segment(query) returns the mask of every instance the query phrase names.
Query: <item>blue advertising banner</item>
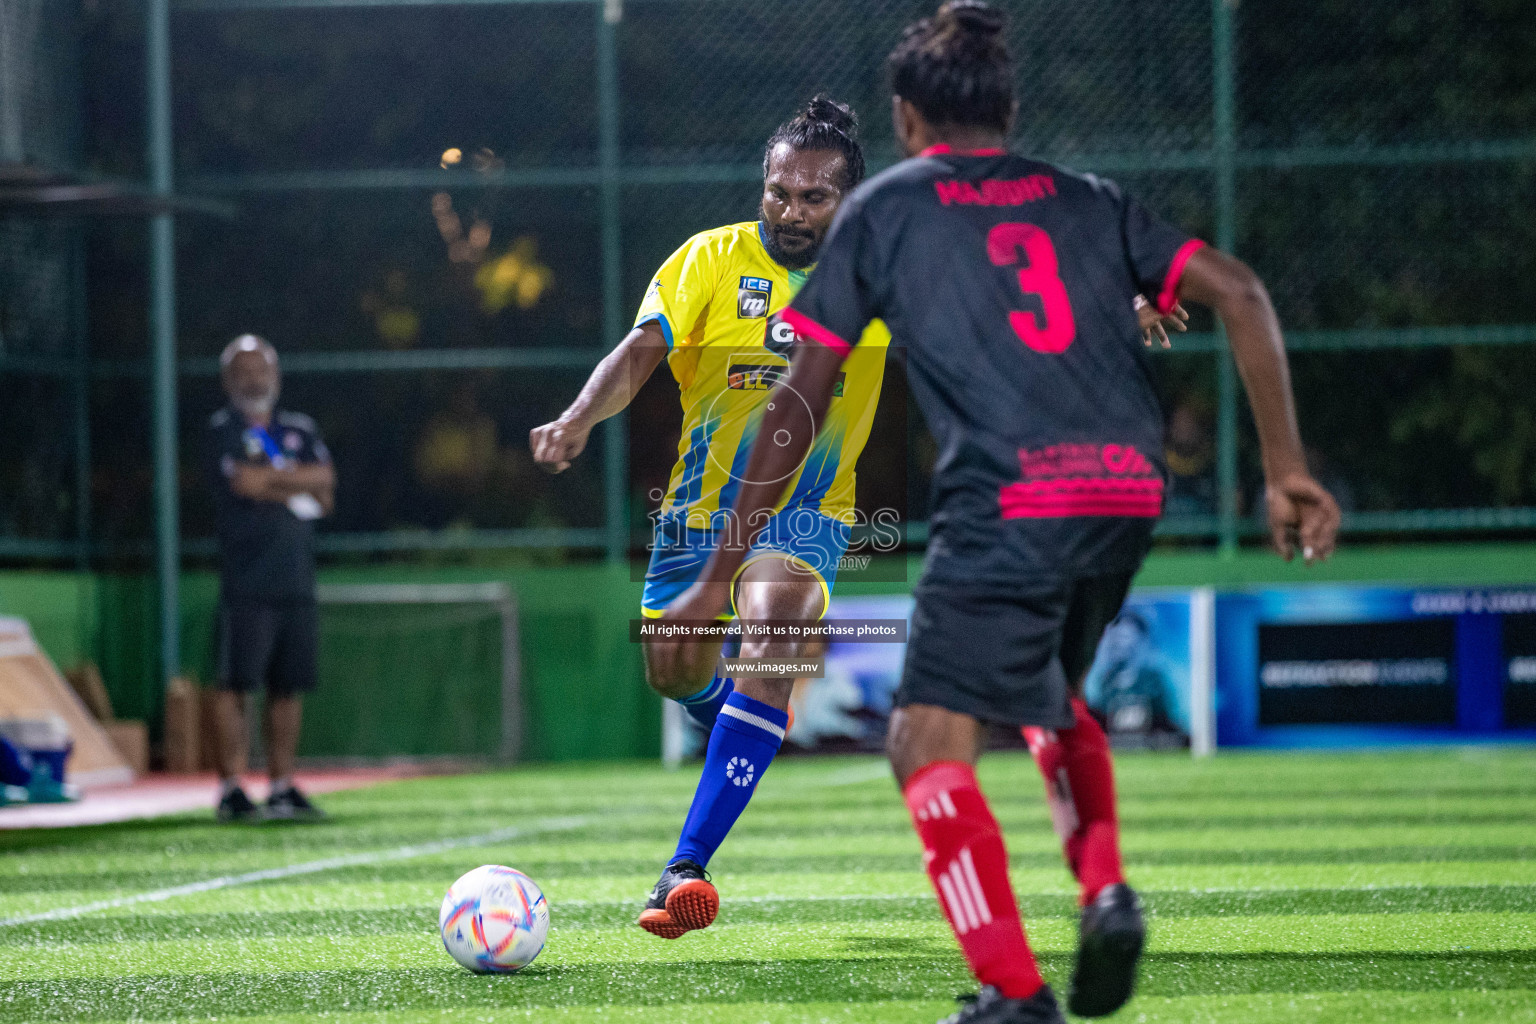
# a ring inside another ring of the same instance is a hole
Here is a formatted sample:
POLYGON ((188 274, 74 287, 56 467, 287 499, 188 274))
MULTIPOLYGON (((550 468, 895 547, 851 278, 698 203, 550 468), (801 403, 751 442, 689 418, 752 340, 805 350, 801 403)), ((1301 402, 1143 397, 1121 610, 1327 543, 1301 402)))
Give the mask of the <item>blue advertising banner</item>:
MULTIPOLYGON (((906 644, 859 642, 855 640, 833 640, 827 644, 824 659, 825 676, 798 682, 792 699, 796 718, 786 739, 797 748, 827 752, 882 752, 894 693, 900 681, 906 644)), ((913 601, 908 595, 833 598, 826 620, 910 620, 913 601)))
MULTIPOLYGON (((1117 746, 1152 748, 1186 747, 1190 742, 1192 718, 1192 668, 1197 663, 1192 647, 1192 592, 1185 591, 1142 590, 1131 593, 1119 618, 1107 629, 1085 682, 1085 700, 1100 715, 1117 746)), ((795 721, 787 739, 802 749, 837 751, 882 749, 894 692, 900 681, 905 645, 832 641, 825 651, 825 677, 797 683, 794 699, 795 721)), ((910 619, 911 597, 834 598, 827 616, 830 620, 910 619)))
POLYGON ((1323 586, 1224 594, 1217 597, 1217 731, 1219 745, 1357 745, 1536 737, 1536 716, 1531 715, 1536 678, 1536 589, 1411 589, 1376 587, 1323 586))
MULTIPOLYGON (((1362 746, 1433 742, 1536 740, 1536 588, 1436 589, 1327 585, 1216 594, 1210 590, 1133 590, 1119 618, 1107 629, 1085 681, 1085 696, 1118 747, 1167 748, 1189 746, 1198 755, 1219 746, 1362 746)), ((816 752, 880 751, 902 667, 904 643, 831 639, 824 649, 824 675, 795 683, 795 722, 787 737, 791 748, 816 752)), ((827 620, 910 620, 910 596, 834 598, 827 620)), ((688 734, 684 716, 672 715, 667 749, 683 755, 702 746, 702 734, 688 734)))
POLYGON ((1191 594, 1186 591, 1135 591, 1128 597, 1119 617, 1106 630, 1084 684, 1084 701, 1099 714, 1116 746, 1164 748, 1189 745, 1191 730, 1191 684, 1193 660, 1191 646, 1191 594))

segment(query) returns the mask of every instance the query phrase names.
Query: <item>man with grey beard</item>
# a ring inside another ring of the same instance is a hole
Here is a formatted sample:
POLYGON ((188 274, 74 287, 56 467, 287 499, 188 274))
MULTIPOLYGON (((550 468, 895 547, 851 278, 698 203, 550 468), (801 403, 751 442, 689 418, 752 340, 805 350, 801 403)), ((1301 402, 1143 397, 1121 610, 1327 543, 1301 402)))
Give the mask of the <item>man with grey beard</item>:
POLYGON ((217 816, 222 822, 268 819, 313 820, 323 815, 292 782, 303 696, 316 686, 318 633, 313 542, 313 522, 333 510, 335 473, 316 424, 309 416, 276 408, 281 375, 276 352, 267 341, 248 333, 232 341, 220 355, 221 378, 229 403, 212 416, 208 430, 209 473, 214 483, 221 572, 216 634, 216 734, 221 785, 217 816), (248 695, 260 686, 266 689, 265 741, 271 786, 265 808, 258 808, 239 785, 247 765, 248 695))

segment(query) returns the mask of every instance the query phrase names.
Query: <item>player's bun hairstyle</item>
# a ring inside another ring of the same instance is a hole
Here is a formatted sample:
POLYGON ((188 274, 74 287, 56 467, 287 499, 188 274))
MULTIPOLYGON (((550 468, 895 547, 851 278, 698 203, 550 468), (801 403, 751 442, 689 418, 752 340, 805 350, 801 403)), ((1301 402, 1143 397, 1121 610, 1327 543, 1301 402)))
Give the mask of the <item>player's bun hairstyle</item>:
POLYGON ((1006 20, 1004 14, 981 0, 947 0, 934 15, 909 25, 887 60, 894 93, 912 104, 932 125, 979 126, 1008 131, 1015 109, 1013 64, 1003 37, 1006 20))
POLYGON ((774 148, 784 142, 797 150, 833 150, 841 152, 845 161, 845 192, 856 188, 865 177, 865 158, 858 137, 858 119, 849 105, 833 100, 824 94, 819 94, 808 102, 805 108, 792 119, 780 125, 768 141, 764 155, 764 175, 768 173, 769 161, 774 148))

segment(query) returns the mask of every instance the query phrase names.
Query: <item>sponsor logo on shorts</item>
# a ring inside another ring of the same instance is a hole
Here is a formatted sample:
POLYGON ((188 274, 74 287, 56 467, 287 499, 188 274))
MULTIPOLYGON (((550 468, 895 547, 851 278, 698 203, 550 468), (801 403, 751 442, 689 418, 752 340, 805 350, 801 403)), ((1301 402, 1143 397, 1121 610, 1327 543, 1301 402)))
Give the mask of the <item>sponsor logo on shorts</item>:
POLYGON ((755 319, 767 317, 773 283, 767 279, 742 275, 739 279, 738 298, 738 319, 755 319))

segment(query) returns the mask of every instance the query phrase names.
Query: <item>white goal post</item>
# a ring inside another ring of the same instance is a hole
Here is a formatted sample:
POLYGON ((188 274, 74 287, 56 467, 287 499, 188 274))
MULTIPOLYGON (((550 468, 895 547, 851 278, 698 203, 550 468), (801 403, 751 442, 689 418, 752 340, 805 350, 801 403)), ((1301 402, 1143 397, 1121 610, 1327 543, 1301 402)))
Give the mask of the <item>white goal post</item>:
POLYGON ((1190 745, 1192 757, 1204 757, 1213 754, 1216 748, 1215 694, 1216 660, 1216 592, 1211 586, 1193 589, 1190 596, 1190 745))
POLYGON ((499 758, 509 762, 517 761, 522 748, 521 665, 516 598, 510 586, 502 581, 470 584, 323 584, 316 589, 321 605, 468 605, 479 604, 495 606, 501 625, 501 712, 499 758))

